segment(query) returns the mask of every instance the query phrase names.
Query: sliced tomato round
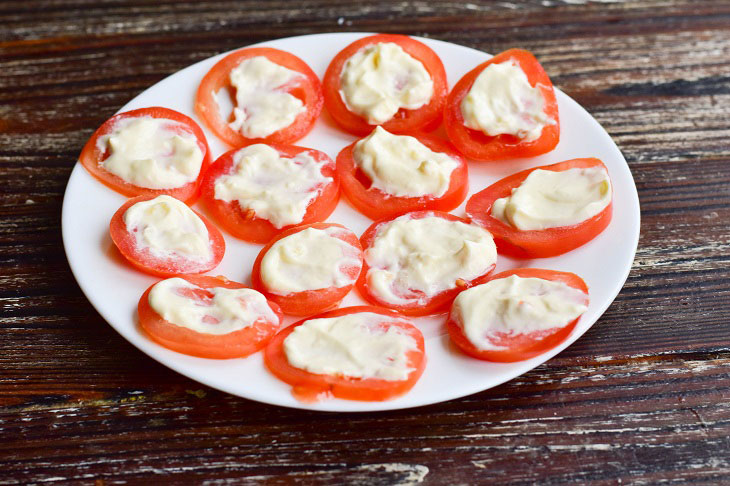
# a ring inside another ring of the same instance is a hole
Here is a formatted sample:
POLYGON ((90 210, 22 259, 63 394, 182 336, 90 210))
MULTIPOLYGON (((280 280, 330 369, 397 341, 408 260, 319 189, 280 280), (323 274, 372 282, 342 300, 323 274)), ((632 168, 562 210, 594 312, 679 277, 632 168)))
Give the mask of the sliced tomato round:
POLYGON ((305 136, 312 128, 322 109, 323 101, 321 84, 317 76, 306 63, 296 56, 285 51, 266 47, 240 49, 233 52, 217 62, 201 81, 196 94, 195 107, 196 113, 210 130, 231 147, 238 147, 257 142, 283 144, 289 144, 305 136), (221 114, 216 95, 221 89, 225 89, 235 101, 235 88, 231 85, 229 75, 244 60, 259 56, 266 57, 269 61, 304 75, 285 87, 285 91, 300 100, 305 108, 290 125, 263 138, 250 139, 228 125, 232 121, 221 114))
POLYGON ((376 307, 368 306, 355 306, 331 311, 302 320, 282 330, 273 338, 264 351, 264 360, 268 369, 276 376, 293 387, 293 395, 303 401, 313 401, 322 396, 332 396, 343 399, 365 401, 382 401, 394 398, 405 393, 413 387, 425 369, 426 360, 423 334, 416 327, 406 321, 397 313, 376 307), (320 318, 330 318, 357 313, 373 313, 383 315, 382 329, 386 330, 391 327, 397 327, 415 340, 417 347, 407 353, 408 367, 412 369, 407 379, 396 381, 372 378, 349 377, 344 375, 316 374, 290 365, 284 350, 284 341, 296 327, 311 319, 320 318), (392 321, 393 317, 401 320, 392 321))
POLYGON ((519 49, 510 49, 499 54, 479 65, 461 78, 454 87, 448 97, 444 112, 444 125, 449 138, 457 148, 467 157, 476 160, 486 161, 535 156, 551 151, 559 142, 560 130, 557 100, 551 80, 537 60, 530 52, 519 49), (516 136, 508 134, 490 136, 479 130, 471 129, 465 125, 461 107, 462 100, 469 92, 478 76, 489 64, 497 64, 514 59, 526 75, 531 86, 538 86, 545 100, 544 113, 556 122, 543 128, 540 137, 532 141, 527 142, 516 136))
POLYGON ((606 167, 600 159, 592 158, 573 159, 550 165, 537 167, 525 170, 502 179, 483 190, 471 196, 466 205, 466 212, 471 221, 487 229, 494 237, 499 253, 517 258, 544 258, 560 255, 579 247, 593 239, 607 227, 612 217, 612 202, 598 214, 576 225, 551 228, 540 230, 522 231, 491 216, 492 206, 497 199, 508 197, 527 177, 531 172, 538 169, 554 171, 562 171, 574 168, 606 167))
POLYGON ((202 201, 216 222, 232 235, 238 238, 249 242, 262 244, 266 243, 277 234, 294 226, 324 221, 334 210, 339 200, 339 179, 336 172, 335 163, 325 153, 312 149, 289 145, 267 144, 278 151, 281 156, 291 158, 302 152, 308 152, 316 161, 326 161, 321 170, 321 174, 332 179, 329 183, 315 189, 319 194, 311 201, 302 220, 297 224, 277 228, 268 219, 257 217, 252 209, 243 209, 237 201, 226 202, 215 198, 215 183, 218 178, 231 173, 235 167, 234 155, 240 149, 235 149, 221 155, 211 166, 207 172, 201 185, 202 201))
POLYGON ((392 217, 411 211, 432 209, 442 211, 449 211, 457 207, 465 199, 468 192, 468 170, 466 161, 449 142, 431 135, 412 133, 402 133, 416 138, 434 152, 443 153, 455 160, 459 164, 451 173, 449 187, 443 195, 439 196, 401 197, 392 195, 372 186, 372 181, 356 164, 353 153, 356 142, 344 148, 338 155, 336 161, 342 190, 354 207, 364 214, 372 219, 380 219, 392 217))
POLYGON ((356 235, 344 226, 333 223, 315 223, 313 224, 293 227, 277 235, 264 246, 255 260, 252 271, 252 287, 263 293, 270 300, 277 303, 285 314, 296 316, 311 315, 329 310, 337 306, 340 302, 351 290, 360 273, 362 266, 362 249, 356 235), (339 228, 344 231, 333 236, 349 244, 359 256, 360 265, 343 267, 339 270, 345 275, 351 278, 353 283, 342 287, 333 287, 291 293, 284 295, 274 293, 263 281, 261 274, 261 263, 264 257, 274 244, 284 238, 309 228, 324 230, 328 228, 339 228))
MULTIPOLYGON (((211 334, 198 332, 167 321, 154 310, 149 303, 149 293, 155 285, 151 285, 143 294, 138 305, 138 313, 140 326, 152 340, 169 349, 185 354, 204 358, 219 359, 239 358, 247 356, 263 348, 278 331, 282 317, 281 311, 274 302, 267 303, 277 317, 277 322, 271 322, 262 316, 248 327, 225 334, 211 334)), ((248 288, 240 283, 232 281, 220 276, 180 276, 184 279, 200 288, 199 290, 184 289, 184 296, 203 304, 213 296, 206 289, 220 287, 230 289, 248 288)))
POLYGON ((433 93, 430 102, 416 110, 401 109, 389 120, 380 126, 393 133, 401 133, 418 129, 428 131, 437 128, 440 123, 448 89, 444 66, 436 53, 424 44, 408 36, 392 34, 378 34, 359 39, 346 47, 336 55, 330 63, 323 79, 324 103, 332 118, 345 130, 356 135, 368 135, 375 126, 369 123, 364 117, 350 111, 340 95, 341 74, 347 60, 360 50, 370 45, 380 43, 395 43, 413 58, 421 62, 433 81, 433 93))
POLYGON ((206 217, 191 209, 204 223, 208 232, 209 242, 212 256, 209 261, 203 262, 192 260, 182 255, 177 254, 166 258, 161 258, 152 254, 148 248, 138 248, 134 234, 129 231, 124 221, 124 214, 132 205, 153 199, 158 196, 139 196, 128 200, 116 211, 110 222, 110 237, 124 258, 136 268, 142 272, 157 276, 166 277, 187 274, 199 274, 213 269, 219 264, 225 254, 225 241, 219 229, 209 221, 206 217))
MULTIPOLYGON (((356 287, 363 298, 371 304, 388 308, 408 316, 425 316, 447 312, 450 305, 460 292, 470 287, 483 283, 489 279, 489 274, 495 269, 495 263, 482 274, 472 279, 458 279, 454 288, 445 290, 430 297, 416 302, 405 304, 394 304, 380 298, 376 292, 369 285, 367 275, 370 267, 364 258, 363 268, 357 282, 356 287)), ((374 222, 363 234, 360 239, 363 250, 367 255, 367 251, 373 244, 381 226, 391 222, 394 218, 374 222)), ((406 213, 411 219, 417 219, 434 216, 451 221, 456 221, 469 224, 468 220, 448 213, 437 211, 416 211, 411 213, 406 213)), ((413 294, 420 293, 414 289, 413 294)))
POLYGON ((211 162, 210 151, 203 131, 193 119, 179 112, 163 107, 148 107, 134 110, 114 115, 99 127, 85 145, 79 157, 79 161, 91 175, 110 188, 126 196, 131 197, 143 195, 148 196, 169 195, 187 203, 191 204, 198 198, 200 181, 211 162), (199 175, 195 180, 183 186, 169 189, 153 189, 141 187, 130 183, 105 169, 102 162, 111 154, 107 151, 102 151, 96 146, 99 138, 112 132, 119 121, 129 118, 149 117, 171 121, 171 130, 194 135, 201 151, 204 155, 199 175))
MULTIPOLYGON (((490 339, 494 345, 505 348, 498 350, 485 350, 477 348, 466 336, 460 323, 452 311, 447 321, 447 329, 452 340, 460 349, 470 356, 484 360, 498 362, 512 362, 524 360, 537 356, 555 347, 567 339, 579 320, 580 316, 561 327, 527 334, 504 334, 496 335, 494 340, 490 339)), ((530 268, 520 268, 499 273, 490 277, 487 281, 496 280, 514 275, 524 278, 537 278, 562 283, 579 290, 585 294, 585 306, 589 303, 588 287, 580 277, 572 273, 550 270, 530 268)))

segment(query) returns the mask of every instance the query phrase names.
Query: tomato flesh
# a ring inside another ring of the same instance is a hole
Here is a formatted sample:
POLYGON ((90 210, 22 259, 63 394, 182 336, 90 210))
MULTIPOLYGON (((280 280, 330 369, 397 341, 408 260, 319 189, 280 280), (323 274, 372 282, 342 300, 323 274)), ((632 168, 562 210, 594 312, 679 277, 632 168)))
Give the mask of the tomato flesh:
POLYGON ((540 64, 530 52, 519 49, 510 49, 499 54, 479 65, 461 78, 454 87, 448 97, 444 113, 444 123, 449 139, 467 157, 475 160, 488 161, 524 157, 531 157, 551 151, 559 142, 560 130, 557 101, 552 83, 540 64), (461 109, 461 102, 470 90, 475 80, 488 65, 501 63, 509 60, 515 60, 526 75, 531 86, 538 86, 545 101, 544 112, 555 121, 555 124, 544 126, 540 136, 535 140, 527 142, 514 135, 504 134, 491 137, 480 130, 471 129, 464 124, 464 119, 461 109))
MULTIPOLYGON (((579 320, 580 316, 561 327, 540 332, 513 335, 501 334, 491 341, 496 345, 507 349, 500 350, 486 350, 477 348, 467 337, 453 312, 449 315, 446 325, 451 339, 462 351, 473 357, 484 360, 498 362, 512 362, 525 360, 539 355, 559 345, 569 336, 579 320)), ((538 278, 557 282, 561 282, 586 294, 586 306, 588 302, 588 288, 584 281, 577 275, 567 272, 530 268, 520 268, 499 273, 489 278, 487 282, 515 275, 524 278, 538 278)))
POLYGON ((471 196, 466 205, 466 212, 471 221, 487 229, 494 237, 499 253, 518 258, 544 258, 560 255, 586 244, 604 230, 610 223, 612 216, 612 202, 598 214, 575 225, 527 231, 522 231, 491 216, 492 206, 496 200, 511 195, 513 189, 519 186, 531 172, 538 169, 554 171, 562 171, 576 168, 607 167, 597 158, 581 158, 568 160, 555 164, 528 169, 507 177, 471 196))

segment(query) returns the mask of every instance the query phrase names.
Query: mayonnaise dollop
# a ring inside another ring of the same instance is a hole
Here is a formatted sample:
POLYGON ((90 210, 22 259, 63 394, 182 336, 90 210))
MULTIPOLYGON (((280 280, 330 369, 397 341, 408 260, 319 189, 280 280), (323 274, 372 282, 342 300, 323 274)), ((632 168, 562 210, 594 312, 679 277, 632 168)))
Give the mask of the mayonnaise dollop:
POLYGON ((180 187, 196 180, 200 172, 204 155, 197 142, 197 138, 186 130, 183 125, 171 120, 143 116, 122 118, 114 125, 109 133, 98 138, 96 144, 97 149, 102 153, 108 152, 109 156, 101 162, 103 168, 128 183, 148 189, 172 189, 180 187))
POLYGON ((505 134, 517 136, 527 142, 533 141, 540 137, 543 127, 557 123, 544 112, 545 100, 538 85, 531 86, 526 75, 516 60, 510 60, 502 63, 488 65, 477 77, 468 93, 462 100, 460 107, 466 126, 492 136, 505 134))
POLYGON ((508 277, 493 280, 461 292, 454 301, 452 314, 471 343, 481 350, 497 350, 506 348, 498 344, 500 336, 513 337, 517 335, 535 333, 565 326, 587 310, 587 294, 564 283, 537 278, 524 278, 513 275, 508 277))
POLYGON ((448 189, 451 179, 451 174, 458 165, 457 161, 446 154, 434 152, 414 137, 395 135, 378 126, 369 136, 356 143, 353 152, 354 163, 372 180, 372 186, 390 195, 401 197, 442 196, 448 189))
POLYGON ((576 168, 560 171, 552 171, 540 169, 532 171, 520 185, 513 189, 510 196, 498 199, 493 203, 491 215, 503 222, 524 231, 575 225, 596 215, 602 211, 610 204, 612 197, 611 183, 607 172, 602 166, 601 167, 576 168))
POLYGON ((161 195, 147 201, 139 202, 131 206, 125 211, 123 218, 127 231, 134 236, 137 249, 148 249, 151 254, 158 258, 168 259, 180 254, 188 259, 201 262, 207 262, 213 257, 207 227, 198 215, 184 203, 170 196, 161 195))
POLYGON ((237 201, 241 208, 253 210, 257 217, 267 219, 277 228, 302 222, 308 206, 320 192, 322 187, 331 182, 332 178, 324 176, 320 171, 328 160, 316 160, 308 151, 301 152, 293 157, 283 157, 272 147, 262 144, 254 144, 241 149, 233 155, 234 165, 231 172, 218 178, 214 186, 214 197, 225 202, 237 201))
POLYGON ((372 245, 365 252, 365 260, 370 268, 366 276, 370 290, 380 299, 393 304, 425 303, 427 299, 443 291, 457 287, 457 280, 468 281, 488 272, 497 259, 496 246, 490 233, 480 227, 435 216, 413 219, 407 214, 379 227, 372 245))
POLYGON ((368 312, 362 312, 343 315, 339 317, 311 319, 300 325, 284 340, 284 350, 288 361, 293 366, 313 373, 344 376, 365 379, 374 378, 392 381, 405 380, 413 369, 408 365, 407 352, 417 349, 416 340, 396 325, 384 330, 380 323, 405 320, 368 312))
POLYGON ((261 261, 261 278, 268 291, 280 295, 332 287, 340 288, 354 283, 358 273, 346 273, 342 270, 353 267, 360 268, 362 264, 359 250, 336 236, 348 232, 341 228, 329 227, 324 229, 308 228, 283 238, 272 245, 261 261))
POLYGON ((162 318, 171 323, 201 333, 219 335, 226 334, 250 327, 257 321, 263 320, 274 323, 279 323, 278 317, 270 307, 265 297, 260 293, 252 289, 231 289, 220 287, 204 289, 178 277, 159 281, 151 290, 148 297, 149 304, 162 318), (196 295, 203 298, 191 298, 196 295))
POLYGON ((430 102, 433 92, 433 80, 421 62, 407 53, 397 44, 388 42, 371 44, 359 50, 345 62, 341 73, 340 84, 340 95, 350 111, 364 117, 371 124, 381 124, 391 119, 402 108, 412 110, 420 108, 430 102))
POLYGON ((234 120, 228 125, 234 130, 238 131, 248 138, 263 138, 292 124, 298 115, 306 110, 302 101, 285 90, 304 76, 300 73, 270 61, 264 56, 256 56, 243 61, 231 71, 229 76, 230 82, 236 91, 236 105, 233 109, 234 120))

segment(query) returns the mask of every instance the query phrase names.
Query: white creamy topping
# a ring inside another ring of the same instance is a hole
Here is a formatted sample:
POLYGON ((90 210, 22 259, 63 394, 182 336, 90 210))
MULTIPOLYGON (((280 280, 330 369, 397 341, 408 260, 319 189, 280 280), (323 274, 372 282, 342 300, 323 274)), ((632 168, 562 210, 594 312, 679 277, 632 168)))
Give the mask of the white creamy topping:
POLYGON ((367 277, 370 288, 380 299, 393 304, 423 303, 429 298, 443 291, 455 288, 457 279, 470 280, 487 272, 497 259, 496 247, 490 233, 480 227, 433 216, 412 220, 408 214, 380 227, 371 247, 365 251, 365 259, 370 268, 367 277))
POLYGON ((109 156, 101 162, 103 168, 127 182, 140 187, 152 189, 172 189, 180 187, 196 180, 199 174, 204 156, 194 135, 184 130, 182 124, 170 120, 144 116, 123 118, 114 125, 111 132, 98 138, 96 144, 98 150, 102 153, 109 152, 109 156))
POLYGON ((433 81, 422 63, 411 56, 395 43, 375 43, 367 46, 358 51, 345 62, 341 74, 340 95, 350 111, 366 118, 370 124, 381 124, 389 120, 402 108, 413 110, 428 104, 433 94, 433 81))
POLYGON ((587 298, 585 293, 564 283, 537 278, 523 278, 514 275, 504 278, 496 279, 461 292, 454 301, 453 311, 466 336, 477 348, 485 350, 504 348, 493 342, 491 338, 499 340, 500 335, 512 336, 544 331, 565 326, 586 311, 587 298))
POLYGON ((281 157, 277 151, 271 147, 263 144, 253 144, 238 151, 233 155, 234 163, 232 172, 217 179, 214 189, 216 199, 227 202, 238 201, 242 209, 252 209, 257 217, 267 219, 277 228, 302 222, 308 206, 315 198, 323 186, 331 182, 333 178, 322 176, 321 169, 328 161, 316 160, 306 151, 299 153, 294 158, 281 157))
POLYGON ((283 238, 272 245, 261 261, 261 279, 269 291, 280 295, 332 287, 340 288, 352 284, 357 276, 351 277, 342 272, 343 268, 362 266, 358 249, 334 236, 347 232, 341 228, 330 227, 325 229, 308 228, 283 238))
POLYGON ((174 324, 202 333, 218 335, 226 334, 252 326, 257 320, 264 320, 268 322, 279 323, 278 317, 269 306, 265 297, 260 293, 252 289, 230 289, 219 287, 204 289, 181 278, 170 278, 157 283, 150 291, 148 299, 150 305, 163 319, 174 324))
POLYGON ((545 101, 538 84, 532 88, 527 77, 516 61, 510 60, 497 64, 490 64, 478 75, 469 91, 462 101, 460 106, 465 125, 470 128, 481 131, 490 136, 505 134, 517 136, 527 142, 533 141, 540 137, 543 126, 555 124, 555 120, 549 117, 544 111, 545 101))
POLYGON ((170 258, 176 255, 182 255, 189 259, 202 262, 210 261, 212 254, 208 231, 204 223, 198 215, 184 203, 172 197, 165 195, 161 195, 153 199, 136 203, 128 208, 124 213, 123 218, 127 231, 133 235, 138 249, 148 249, 152 255, 161 258, 170 258))
POLYGON ((442 196, 448 189, 453 171, 458 165, 457 161, 446 154, 432 151, 414 137, 395 135, 378 126, 369 136, 357 142, 353 151, 353 158, 356 165, 372 180, 372 186, 388 194, 399 197, 442 196))
POLYGON ((283 342, 287 359, 292 366, 317 374, 341 375, 365 379, 373 378, 391 381, 405 380, 413 369, 408 366, 407 353, 418 348, 415 340, 398 327, 392 326, 385 331, 381 326, 382 322, 398 322, 398 319, 374 313, 364 312, 344 315, 339 317, 311 319, 296 328, 283 342))
POLYGON ((298 115, 306 110, 302 101, 286 91, 287 86, 302 77, 301 73, 294 71, 272 62, 263 56, 256 56, 243 61, 230 72, 230 82, 236 91, 236 105, 233 110, 234 120, 229 125, 234 131, 240 131, 246 138, 263 138, 292 124, 298 115))
POLYGON ((510 196, 498 199, 493 203, 491 215, 505 223, 523 231, 575 225, 596 215, 608 206, 612 198, 611 184, 606 170, 600 166, 589 168, 575 168, 562 171, 551 171, 539 169, 532 171, 520 185, 513 189, 510 196))

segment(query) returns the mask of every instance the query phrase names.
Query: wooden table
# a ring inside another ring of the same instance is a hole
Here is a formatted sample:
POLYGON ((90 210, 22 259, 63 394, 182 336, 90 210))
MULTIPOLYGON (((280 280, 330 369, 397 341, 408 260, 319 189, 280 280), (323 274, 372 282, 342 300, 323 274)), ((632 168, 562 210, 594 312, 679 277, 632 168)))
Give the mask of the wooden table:
POLYGON ((357 1, 257 2, 90 1, 15 1, 0 2, 0 325, 0 484, 75 482, 115 484, 159 481, 222 484, 233 478, 249 483, 413 484, 579 484, 718 483, 730 481, 730 227, 730 2, 688 0, 591 2, 575 0, 525 0, 505 2, 367 2, 357 1), (273 38, 326 31, 382 31, 428 36, 496 53, 514 45, 533 50, 557 85, 589 110, 610 133, 628 159, 642 203, 642 233, 636 260, 624 289, 599 322, 573 346, 544 365, 505 385, 462 399, 412 410, 365 414, 322 414, 267 406, 205 388, 156 363, 132 347, 102 320, 76 286, 63 253, 60 230, 62 192, 82 146, 97 126, 135 95, 169 74, 219 52, 273 38))

